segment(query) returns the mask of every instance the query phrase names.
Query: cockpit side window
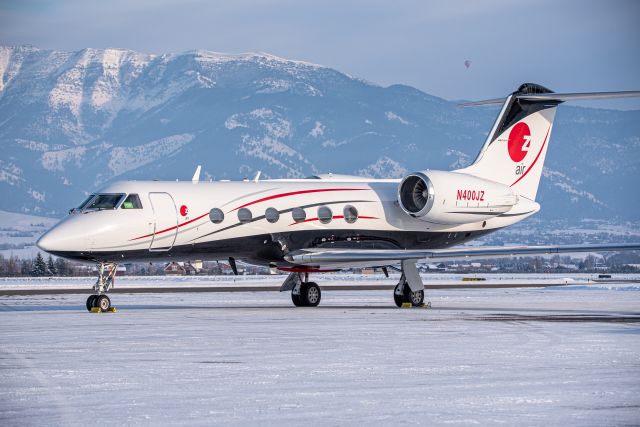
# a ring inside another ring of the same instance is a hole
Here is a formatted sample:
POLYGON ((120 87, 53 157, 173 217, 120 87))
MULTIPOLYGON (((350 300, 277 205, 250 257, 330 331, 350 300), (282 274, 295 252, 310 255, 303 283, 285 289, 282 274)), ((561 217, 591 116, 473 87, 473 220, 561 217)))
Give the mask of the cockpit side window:
POLYGON ((115 209, 119 203, 125 195, 123 194, 98 194, 85 206, 84 211, 91 210, 102 210, 115 209))
POLYGON ((139 194, 129 194, 129 195, 121 205, 121 209, 143 209, 142 204, 138 195, 139 194))

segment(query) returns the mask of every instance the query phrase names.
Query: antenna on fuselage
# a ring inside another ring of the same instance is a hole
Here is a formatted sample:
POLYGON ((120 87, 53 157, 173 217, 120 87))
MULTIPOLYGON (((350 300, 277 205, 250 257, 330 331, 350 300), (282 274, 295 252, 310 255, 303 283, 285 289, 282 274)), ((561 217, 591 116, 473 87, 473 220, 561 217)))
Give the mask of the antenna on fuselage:
POLYGON ((261 171, 259 169, 256 174, 254 178, 254 182, 258 182, 261 175, 261 171))
POLYGON ((198 165, 192 178, 192 183, 198 183, 200 179, 201 167, 201 165, 198 165))

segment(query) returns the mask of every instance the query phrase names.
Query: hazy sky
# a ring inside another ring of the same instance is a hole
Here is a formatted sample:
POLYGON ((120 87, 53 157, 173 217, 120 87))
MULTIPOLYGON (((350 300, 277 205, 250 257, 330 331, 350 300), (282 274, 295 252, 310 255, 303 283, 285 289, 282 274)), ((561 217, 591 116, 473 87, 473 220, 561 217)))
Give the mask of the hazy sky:
MULTIPOLYGON (((156 53, 201 49, 232 53, 262 51, 284 57, 322 64, 383 85, 402 83, 448 99, 476 99, 500 96, 512 91, 523 81, 540 83, 556 91, 640 90, 640 0, 583 1, 535 0, 376 1, 323 0, 319 1, 287 0, 266 1, 250 0, 127 0, 89 1, 0 0, 0 44, 30 44, 47 49, 76 50, 86 47, 118 47, 156 53), (473 61, 468 69, 463 65, 466 59, 473 61)), ((640 106, 637 100, 631 107, 640 106)))

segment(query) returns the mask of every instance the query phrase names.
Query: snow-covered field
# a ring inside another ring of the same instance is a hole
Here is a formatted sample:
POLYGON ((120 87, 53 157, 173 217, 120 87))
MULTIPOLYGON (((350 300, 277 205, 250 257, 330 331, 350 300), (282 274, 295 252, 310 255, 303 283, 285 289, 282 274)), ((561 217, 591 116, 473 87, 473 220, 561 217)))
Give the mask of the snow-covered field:
MULTIPOLYGON (((640 290, 640 274, 613 274, 611 281, 599 282, 598 275, 586 273, 578 274, 498 274, 490 273, 466 274, 444 273, 421 273, 425 285, 465 285, 520 284, 524 285, 563 284, 573 284, 587 286, 594 289, 629 288, 640 290), (463 282, 464 278, 482 278, 486 280, 475 282, 463 282)), ((119 276, 115 280, 117 289, 154 287, 159 288, 174 288, 183 286, 196 287, 235 286, 239 288, 261 286, 279 287, 286 278, 286 274, 273 274, 275 275, 205 276, 119 276)), ((63 289, 90 289, 97 277, 0 277, 0 291, 4 289, 44 289, 48 288, 63 289)), ((327 273, 310 277, 323 287, 328 288, 350 284, 357 285, 377 285, 384 286, 395 285, 399 279, 399 273, 392 271, 388 279, 382 273, 368 274, 327 273)))
POLYGON ((51 227, 58 222, 58 219, 8 212, 0 210, 0 254, 7 258, 15 255, 22 258, 28 258, 33 257, 37 254, 38 248, 34 244, 40 236, 51 227))
MULTIPOLYGON (((110 314, 87 314, 82 295, 0 296, 0 425, 211 425, 330 425, 359 424, 386 425, 407 424, 442 425, 637 425, 640 421, 640 292, 636 283, 615 285, 599 284, 540 289, 431 290, 432 309, 395 309, 389 291, 327 291, 318 308, 293 308, 288 293, 271 292, 148 294, 113 294, 112 299, 119 312, 110 314)), ((18 283, 15 279, 0 281, 0 288, 18 286, 45 286, 41 283, 18 283)), ((122 278, 118 286, 139 286, 144 279, 122 278)), ((237 279, 274 285, 280 278, 237 279)), ((165 279, 161 286, 189 283, 181 279, 165 279)), ((317 277, 321 284, 341 280, 338 276, 317 277)), ((90 279, 65 281, 74 286, 86 285, 90 279)), ((349 276, 350 281, 379 280, 349 276)), ((229 277, 216 283, 229 283, 229 277)))

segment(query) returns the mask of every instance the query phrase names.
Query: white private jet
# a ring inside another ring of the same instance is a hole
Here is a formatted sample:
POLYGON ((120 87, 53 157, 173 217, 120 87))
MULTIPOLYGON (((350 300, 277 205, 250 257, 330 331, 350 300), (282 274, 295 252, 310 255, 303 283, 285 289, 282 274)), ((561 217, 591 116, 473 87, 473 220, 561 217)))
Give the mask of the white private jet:
POLYGON ((423 305, 424 286, 416 267, 416 261, 563 253, 585 251, 615 251, 640 249, 640 244, 495 247, 453 247, 521 221, 536 213, 541 207, 535 200, 557 106, 565 101, 640 96, 640 91, 558 94, 536 84, 524 84, 506 98, 470 103, 465 105, 504 104, 475 162, 466 168, 453 171, 426 170, 408 174, 404 179, 374 179, 343 175, 320 175, 304 179, 260 180, 233 182, 200 182, 198 168, 192 182, 127 181, 114 183, 91 195, 64 219, 41 237, 37 243, 42 250, 63 258, 99 262, 99 277, 87 302, 87 309, 109 310, 111 303, 106 294, 113 282, 117 263, 143 261, 214 260, 227 259, 237 274, 235 259, 290 272, 280 291, 290 291, 295 306, 317 306, 321 298, 320 286, 308 280, 309 273, 332 271, 359 266, 384 267, 400 263, 402 274, 394 292, 395 304, 423 305))

